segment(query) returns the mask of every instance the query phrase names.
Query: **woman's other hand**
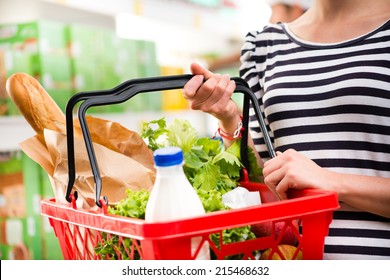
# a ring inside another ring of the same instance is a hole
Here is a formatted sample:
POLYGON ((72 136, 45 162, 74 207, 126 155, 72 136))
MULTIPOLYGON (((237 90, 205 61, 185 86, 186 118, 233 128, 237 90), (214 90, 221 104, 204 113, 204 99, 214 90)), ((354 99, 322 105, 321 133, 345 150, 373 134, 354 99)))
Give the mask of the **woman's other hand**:
POLYGON ((287 197, 287 192, 289 188, 300 189, 316 187, 317 188, 326 189, 324 182, 327 182, 331 175, 330 171, 320 167, 313 161, 293 149, 290 149, 282 153, 277 151, 277 156, 264 163, 263 173, 265 185, 275 189, 278 194, 285 200, 287 197))

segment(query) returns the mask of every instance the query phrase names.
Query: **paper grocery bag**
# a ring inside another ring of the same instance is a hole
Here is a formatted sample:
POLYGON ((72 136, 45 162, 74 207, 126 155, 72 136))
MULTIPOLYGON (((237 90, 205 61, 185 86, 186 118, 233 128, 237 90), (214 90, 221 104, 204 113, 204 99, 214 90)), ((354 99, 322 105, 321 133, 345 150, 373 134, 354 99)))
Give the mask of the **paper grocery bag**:
MULTIPOLYGON (((107 196, 109 204, 115 204, 126 197, 125 190, 129 188, 135 190, 143 189, 151 190, 155 179, 154 161, 152 153, 138 134, 125 128, 117 123, 88 116, 87 121, 92 139, 102 181, 102 195, 107 196)), ((45 145, 36 136, 28 139, 21 143, 22 150, 42 167, 48 174, 51 180, 54 194, 57 202, 67 203, 65 197, 68 180, 68 161, 66 135, 52 130, 44 130, 45 145)), ((94 181, 88 156, 83 138, 74 137, 75 155, 76 179, 72 190, 78 192, 77 206, 80 208, 89 209, 95 208, 95 196, 94 181)), ((80 129, 77 122, 74 130, 80 129)))

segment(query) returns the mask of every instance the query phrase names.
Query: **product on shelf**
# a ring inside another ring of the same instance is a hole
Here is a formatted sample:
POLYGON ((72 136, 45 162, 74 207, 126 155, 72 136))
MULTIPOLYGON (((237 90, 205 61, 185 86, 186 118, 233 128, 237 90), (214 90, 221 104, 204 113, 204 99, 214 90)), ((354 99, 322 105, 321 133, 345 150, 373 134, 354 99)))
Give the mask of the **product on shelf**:
POLYGON ((21 151, 10 151, 8 152, 2 152, 0 158, 0 247, 0 259, 18 260, 31 259, 41 260, 44 259, 63 259, 56 236, 46 217, 42 217, 39 204, 42 198, 54 196, 52 190, 47 188, 43 189, 43 184, 41 174, 43 169, 21 151))

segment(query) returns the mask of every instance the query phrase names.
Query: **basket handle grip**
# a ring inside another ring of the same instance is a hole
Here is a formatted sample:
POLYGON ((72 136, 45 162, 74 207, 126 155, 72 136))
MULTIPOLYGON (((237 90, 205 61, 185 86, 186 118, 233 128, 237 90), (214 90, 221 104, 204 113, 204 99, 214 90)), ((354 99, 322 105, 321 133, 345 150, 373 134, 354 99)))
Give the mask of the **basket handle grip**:
MULTIPOLYGON (((100 198, 102 187, 101 178, 91 138, 85 116, 87 109, 94 106, 98 106, 122 103, 142 92, 146 92, 177 89, 181 88, 194 76, 190 75, 179 75, 175 76, 165 76, 157 78, 147 78, 132 80, 131 86, 127 87, 118 87, 113 89, 110 94, 100 95, 96 98, 87 99, 81 104, 78 112, 78 116, 80 123, 94 178, 95 186, 96 204, 101 208, 100 198)), ((267 148, 271 157, 276 156, 267 130, 255 95, 253 94, 244 80, 240 78, 232 78, 236 83, 236 88, 235 92, 240 92, 244 94, 244 110, 243 123, 244 127, 248 128, 249 112, 249 102, 252 102, 254 110, 262 130, 267 148)), ((246 128, 243 133, 243 137, 241 147, 241 154, 244 166, 249 169, 247 158, 247 147, 248 132, 246 128)), ((67 195, 70 194, 74 181, 70 184, 70 179, 74 178, 76 174, 70 174, 67 195)), ((71 153, 74 161, 74 146, 68 146, 68 158, 71 153)), ((74 166, 68 172, 75 172, 74 166)), ((69 161, 68 164, 75 164, 69 161)))

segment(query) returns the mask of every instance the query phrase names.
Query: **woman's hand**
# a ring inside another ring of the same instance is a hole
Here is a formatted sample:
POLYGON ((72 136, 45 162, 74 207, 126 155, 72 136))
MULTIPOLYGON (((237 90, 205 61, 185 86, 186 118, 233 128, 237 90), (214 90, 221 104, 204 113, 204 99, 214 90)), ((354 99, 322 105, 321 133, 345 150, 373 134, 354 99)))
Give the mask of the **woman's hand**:
POLYGON ((239 113, 237 106, 231 98, 236 86, 234 81, 230 79, 229 75, 225 75, 215 74, 195 63, 191 64, 191 71, 194 76, 183 88, 183 97, 189 102, 191 109, 198 110, 211 114, 227 126, 231 121, 235 127, 237 124, 236 120, 239 113))
POLYGON ((287 199, 287 191, 291 188, 299 189, 310 188, 316 188, 328 191, 333 191, 337 193, 339 200, 359 209, 379 215, 390 218, 390 178, 386 178, 353 174, 336 173, 319 166, 314 162, 293 149, 290 149, 282 153, 277 152, 277 156, 264 163, 263 173, 264 177, 264 181, 267 186, 274 189, 283 199, 287 199))
POLYGON ((300 189, 314 187, 326 189, 326 182, 329 178, 331 172, 319 166, 314 162, 291 148, 283 153, 278 152, 276 157, 264 163, 263 173, 264 177, 264 181, 267 186, 275 189, 276 191, 283 199, 287 198, 287 192, 289 188, 300 189))

